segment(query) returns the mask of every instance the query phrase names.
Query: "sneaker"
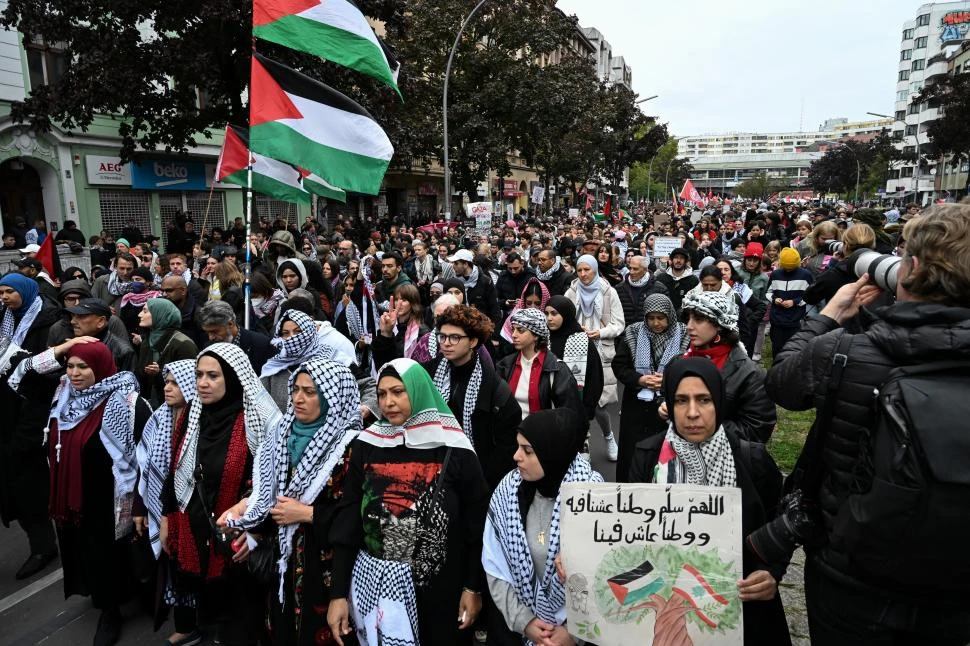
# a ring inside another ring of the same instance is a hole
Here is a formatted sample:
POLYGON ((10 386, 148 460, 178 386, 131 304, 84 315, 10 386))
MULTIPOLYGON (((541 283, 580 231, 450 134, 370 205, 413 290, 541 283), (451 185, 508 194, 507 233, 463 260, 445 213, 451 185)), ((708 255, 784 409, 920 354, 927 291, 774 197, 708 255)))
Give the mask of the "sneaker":
POLYGON ((616 462, 618 458, 618 445, 616 441, 613 433, 611 432, 605 439, 607 447, 607 454, 608 460, 612 462, 616 462))
POLYGON ((99 620, 96 633, 93 642, 93 646, 112 646, 117 643, 120 637, 122 620, 119 608, 110 608, 102 611, 99 620))
POLYGON ((186 634, 182 637, 173 641, 172 638, 174 635, 180 633, 175 633, 166 640, 163 645, 167 644, 170 646, 195 646, 203 641, 203 635, 200 630, 195 630, 190 633, 186 634))
POLYGON ((56 551, 46 554, 33 554, 27 558, 15 575, 15 580, 21 580, 29 578, 43 570, 52 562, 57 558, 57 552, 56 551))

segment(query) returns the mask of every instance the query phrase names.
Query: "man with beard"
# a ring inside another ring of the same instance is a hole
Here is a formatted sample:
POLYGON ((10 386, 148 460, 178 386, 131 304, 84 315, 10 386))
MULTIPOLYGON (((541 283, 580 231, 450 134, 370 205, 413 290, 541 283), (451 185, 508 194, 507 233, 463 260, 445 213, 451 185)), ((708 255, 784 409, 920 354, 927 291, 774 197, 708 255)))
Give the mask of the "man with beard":
POLYGON ((534 272, 526 268, 525 260, 515 251, 506 256, 505 272, 501 274, 496 282, 496 292, 504 317, 509 314, 530 278, 535 276, 534 272))
POLYGON ((689 254, 685 248, 678 248, 671 252, 668 270, 657 276, 657 282, 663 285, 667 288, 669 296, 679 314, 683 298, 688 292, 699 284, 699 279, 693 274, 689 262, 689 254))
POLYGON ((109 322, 112 316, 112 311, 104 302, 97 298, 83 298, 74 306, 65 309, 71 316, 71 323, 75 337, 90 336, 102 341, 110 350, 118 371, 133 371, 137 356, 134 349, 127 339, 113 333, 109 328, 109 322))
POLYGON ((536 275, 541 282, 545 284, 551 296, 564 295, 574 279, 574 275, 563 267, 555 251, 551 249, 542 249, 538 254, 536 275))
POLYGON ((465 249, 461 249, 448 259, 453 264, 456 276, 464 282, 466 298, 466 304, 474 307, 487 316, 497 326, 501 325, 502 320, 494 283, 486 270, 482 270, 475 263, 472 251, 465 249))
POLYGON ((267 360, 276 354, 276 350, 265 335, 238 327, 233 307, 224 301, 209 301, 198 312, 198 323, 207 338, 206 346, 216 343, 232 343, 240 346, 249 358, 255 372, 259 375, 267 360))
POLYGON ((199 349, 206 344, 206 336, 202 331, 196 320, 199 302, 192 293, 181 276, 170 274, 163 279, 161 287, 162 296, 177 306, 181 315, 181 324, 180 331, 194 341, 199 349))
POLYGON ((379 282, 374 286, 375 298, 378 303, 381 304, 389 300, 395 289, 401 285, 412 283, 407 274, 403 270, 403 258, 396 252, 391 252, 383 255, 381 262, 381 269, 383 280, 379 282))
POLYGON ((627 263, 628 274, 615 288, 624 312, 624 320, 626 326, 642 321, 644 317, 643 307, 647 297, 656 293, 668 295, 668 287, 656 280, 647 270, 648 261, 645 257, 637 255, 630 258, 627 263))

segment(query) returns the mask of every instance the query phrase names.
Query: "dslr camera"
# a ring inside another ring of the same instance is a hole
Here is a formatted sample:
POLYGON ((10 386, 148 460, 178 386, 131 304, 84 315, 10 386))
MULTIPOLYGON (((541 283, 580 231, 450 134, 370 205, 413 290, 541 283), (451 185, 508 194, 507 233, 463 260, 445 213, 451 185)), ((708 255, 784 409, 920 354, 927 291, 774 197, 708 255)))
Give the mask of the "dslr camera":
POLYGON ((815 546, 823 543, 825 535, 819 512, 816 506, 805 499, 801 489, 796 489, 781 499, 779 503, 779 514, 772 520, 750 534, 746 539, 749 545, 764 563, 773 564, 787 561, 798 546, 802 545, 815 546))

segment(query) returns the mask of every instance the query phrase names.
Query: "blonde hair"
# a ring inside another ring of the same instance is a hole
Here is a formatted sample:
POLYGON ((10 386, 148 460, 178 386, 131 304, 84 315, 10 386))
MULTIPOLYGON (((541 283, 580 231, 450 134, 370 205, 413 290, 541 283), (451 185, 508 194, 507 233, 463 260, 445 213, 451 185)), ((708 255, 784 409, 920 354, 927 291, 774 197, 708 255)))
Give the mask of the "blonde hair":
POLYGON ((814 253, 819 253, 823 248, 823 241, 828 240, 841 240, 841 231, 837 225, 832 221, 824 221, 815 226, 808 238, 809 245, 814 253))
POLYGON ((845 232, 842 238, 843 246, 842 256, 847 256, 859 249, 864 248, 874 249, 876 240, 875 231, 868 225, 864 223, 855 223, 845 232))
POLYGON ((914 257, 920 261, 917 266, 900 283, 907 291, 925 301, 940 303, 964 308, 970 299, 970 205, 959 204, 933 205, 904 226, 903 235, 906 242, 904 261, 911 263, 914 257))

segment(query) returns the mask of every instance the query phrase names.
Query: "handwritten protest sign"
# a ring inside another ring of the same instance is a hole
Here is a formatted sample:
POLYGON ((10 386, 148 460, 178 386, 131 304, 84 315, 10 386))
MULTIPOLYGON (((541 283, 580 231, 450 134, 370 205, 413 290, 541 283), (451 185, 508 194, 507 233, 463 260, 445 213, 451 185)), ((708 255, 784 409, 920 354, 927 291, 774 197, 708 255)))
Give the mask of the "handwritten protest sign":
POLYGON ((669 258, 670 255, 674 250, 683 246, 683 244, 679 237, 656 237, 654 243, 654 257, 665 258, 669 258))
POLYGON ((566 574, 566 606, 570 634, 602 646, 640 646, 660 643, 666 646, 741 645, 743 641, 743 623, 736 582, 742 578, 741 494, 739 489, 685 485, 567 483, 561 490, 561 554, 566 574))
POLYGON ((465 234, 467 238, 477 238, 483 240, 487 240, 492 224, 493 206, 491 202, 475 202, 466 205, 466 212, 469 220, 475 219, 474 229, 467 230, 465 234))
POLYGON ((571 220, 578 218, 580 213, 580 209, 578 208, 570 208, 568 212, 569 218, 571 220))

